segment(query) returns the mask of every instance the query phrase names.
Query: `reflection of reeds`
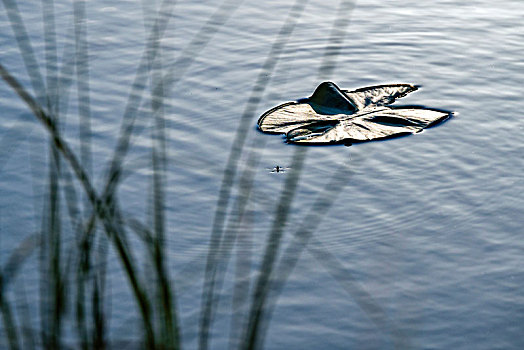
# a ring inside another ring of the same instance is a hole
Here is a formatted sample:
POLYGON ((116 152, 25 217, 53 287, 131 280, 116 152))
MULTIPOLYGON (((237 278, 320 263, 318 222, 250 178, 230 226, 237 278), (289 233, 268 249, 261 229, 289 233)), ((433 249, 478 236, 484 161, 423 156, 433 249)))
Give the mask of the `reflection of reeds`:
MULTIPOLYGON (((127 100, 116 148, 109 163, 103 188, 100 194, 93 187, 89 69, 85 3, 80 0, 74 2, 74 47, 65 45, 62 66, 58 67, 58 57, 52 0, 43 2, 46 73, 45 81, 40 71, 21 16, 14 0, 3 0, 35 97, 31 95, 1 63, 0 76, 19 96, 49 133, 49 168, 46 199, 40 239, 31 236, 23 242, 0 271, 0 310, 9 348, 14 349, 39 347, 56 349, 68 346, 64 341, 67 324, 72 314, 78 347, 85 349, 103 349, 111 346, 108 324, 108 307, 106 297, 106 271, 109 263, 105 245, 109 243, 116 253, 134 297, 143 332, 142 342, 145 348, 177 349, 182 347, 181 324, 177 310, 177 289, 170 275, 165 240, 167 234, 165 204, 167 170, 164 101, 170 90, 183 76, 205 46, 241 4, 242 0, 224 0, 171 66, 163 65, 160 43, 173 10, 173 1, 163 1, 149 29, 148 40, 127 100), (122 180, 124 160, 130 148, 137 114, 148 82, 151 89, 151 196, 152 210, 151 227, 132 217, 124 217, 118 203, 117 189, 122 180), (14 304, 8 300, 6 292, 25 260, 34 253, 36 247, 39 256, 41 289, 39 314, 16 315, 14 304), (78 104, 80 150, 78 157, 60 131, 60 123, 67 110, 67 101, 75 79, 78 104), (129 230, 138 237, 153 275, 145 277, 135 259, 136 242, 132 242, 129 230), (66 244, 62 207, 67 209, 69 224, 75 234, 72 243, 66 244), (28 318, 40 319, 40 329, 34 332, 28 318), (77 193, 79 184, 84 194, 77 193), (72 60, 67 53, 74 52, 72 60)), ((348 165, 340 166, 303 220, 287 249, 281 248, 307 152, 306 148, 296 147, 292 165, 272 217, 272 226, 267 238, 260 269, 251 281, 250 257, 246 255, 248 210, 260 149, 251 152, 238 185, 239 194, 234 205, 229 204, 247 135, 269 82, 268 78, 277 66, 282 52, 307 5, 307 1, 296 1, 276 38, 254 85, 233 140, 217 200, 205 270, 198 339, 200 349, 207 349, 228 265, 236 244, 236 278, 234 285, 230 346, 245 349, 262 348, 268 323, 280 292, 303 250, 314 240, 313 233, 347 182, 348 165)), ((320 243, 314 245, 313 256, 324 257, 324 264, 331 274, 338 279, 373 321, 395 333, 395 328, 385 321, 380 307, 346 275, 320 243)), ((353 2, 342 0, 319 72, 320 79, 328 78, 339 54, 353 2)))

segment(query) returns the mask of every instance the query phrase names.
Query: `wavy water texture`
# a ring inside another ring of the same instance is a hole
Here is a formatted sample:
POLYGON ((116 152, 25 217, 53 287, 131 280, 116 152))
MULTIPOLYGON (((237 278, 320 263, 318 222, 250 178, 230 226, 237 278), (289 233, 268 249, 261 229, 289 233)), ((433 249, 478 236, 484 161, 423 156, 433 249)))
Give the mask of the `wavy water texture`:
POLYGON ((415 0, 354 2, 347 0, 194 2, 185 0, 118 2, 45 0, 41 2, 1 0, 0 21, 0 348, 12 349, 296 349, 351 348, 404 349, 522 349, 522 264, 521 213, 524 206, 522 93, 524 41, 523 2, 475 0, 471 2, 415 0), (381 140, 422 130, 422 134, 385 141, 381 140), (257 118, 268 110, 257 129, 257 118), (285 103, 294 97, 312 97, 285 103), (420 85, 388 83, 413 82, 420 85))

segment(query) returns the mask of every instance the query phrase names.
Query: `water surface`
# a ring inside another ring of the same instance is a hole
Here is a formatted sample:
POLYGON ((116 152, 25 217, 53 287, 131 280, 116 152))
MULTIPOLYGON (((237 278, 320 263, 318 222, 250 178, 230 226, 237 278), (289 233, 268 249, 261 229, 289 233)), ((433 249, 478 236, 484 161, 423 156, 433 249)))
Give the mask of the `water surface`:
MULTIPOLYGON (((264 343, 267 349, 369 348, 458 349, 519 349, 524 347, 523 244, 522 236, 524 131, 522 89, 524 81, 524 30, 522 18, 524 3, 517 1, 447 1, 357 2, 353 10, 341 15, 336 1, 310 1, 295 18, 296 24, 274 68, 257 80, 293 5, 290 1, 257 1, 233 5, 191 45, 191 41, 220 4, 179 1, 160 41, 161 49, 153 71, 165 75, 164 107, 167 166, 164 191, 166 229, 165 246, 177 301, 183 347, 197 348, 203 283, 212 229, 225 169, 246 105, 250 114, 243 151, 233 165, 237 175, 231 188, 226 226, 235 223, 235 202, 246 193, 239 185, 253 173, 253 182, 240 233, 232 251, 210 335, 210 349, 230 348, 232 304, 239 260, 247 269, 249 306, 281 198, 292 176, 298 176, 296 189, 280 236, 275 278, 280 279, 279 269, 295 257, 299 260, 275 302, 264 343), (450 121, 419 134, 393 140, 345 146, 304 148, 284 143, 281 136, 267 136, 256 130, 256 120, 266 110, 281 103, 309 96, 320 82, 328 79, 345 89, 388 83, 411 83, 423 86, 397 103, 429 106, 457 112, 450 121), (301 225, 314 231, 300 257, 292 237, 301 225), (248 101, 256 84, 265 87, 257 104, 248 101), (333 70, 327 69, 324 56, 331 36, 331 45, 333 70), (345 30, 332 30, 338 18, 350 21, 345 30), (275 165, 291 168, 283 173, 270 173, 275 165), (301 169, 295 165, 302 151, 305 159, 301 169)), ((86 4, 91 125, 92 183, 101 194, 108 165, 117 141, 126 102, 156 15, 156 6, 122 1, 112 3, 93 1, 86 4)), ((3 265, 22 239, 41 229, 47 199, 49 154, 47 134, 7 84, 0 83, 1 116, 0 137, 0 261, 3 265)), ((152 225, 152 196, 151 135, 154 130, 151 106, 150 76, 146 73, 144 93, 118 193, 118 205, 124 216, 152 225)), ((64 83, 70 78, 72 88, 61 95, 61 127, 65 138, 79 155, 77 76, 67 65, 75 46, 73 5, 58 1, 55 6, 58 57, 64 83)), ((141 326, 134 301, 113 248, 108 248, 107 296, 109 339, 137 344, 141 326)), ((34 94, 5 7, 0 14, 0 62, 34 94)), ((47 77, 42 13, 37 4, 21 1, 17 3, 43 77, 47 77)), ((34 253, 7 294, 13 303, 23 297, 15 291, 24 290, 30 305, 38 305, 38 255, 34 253)), ((62 200, 64 247, 76 240, 62 200)), ((130 232, 139 264, 147 271, 146 253, 138 238, 130 232)), ((75 335, 72 325, 65 338, 74 343, 75 335)), ((108 247, 100 240, 100 250, 108 247)))

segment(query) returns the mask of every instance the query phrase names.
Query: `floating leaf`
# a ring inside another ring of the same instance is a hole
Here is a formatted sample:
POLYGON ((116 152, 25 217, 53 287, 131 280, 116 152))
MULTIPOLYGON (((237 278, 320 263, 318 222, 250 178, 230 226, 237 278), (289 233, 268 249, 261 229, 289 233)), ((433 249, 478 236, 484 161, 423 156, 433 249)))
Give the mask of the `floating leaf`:
POLYGON ((309 98, 283 104, 272 109, 263 114, 258 121, 258 125, 261 131, 269 133, 279 133, 286 134, 288 142, 305 143, 359 142, 385 138, 418 132, 428 127, 436 124, 448 118, 451 113, 442 111, 420 107, 389 107, 395 100, 415 91, 418 87, 408 84, 399 84, 372 86, 350 91, 339 89, 334 83, 324 82, 318 86, 313 95, 309 98))

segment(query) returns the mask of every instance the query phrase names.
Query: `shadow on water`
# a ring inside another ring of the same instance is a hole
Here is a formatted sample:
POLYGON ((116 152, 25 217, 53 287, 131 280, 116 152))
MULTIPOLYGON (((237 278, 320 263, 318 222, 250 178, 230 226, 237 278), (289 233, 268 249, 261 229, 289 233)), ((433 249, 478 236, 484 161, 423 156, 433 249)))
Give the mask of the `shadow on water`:
MULTIPOLYGON (((49 135, 46 193, 40 230, 22 241, 0 269, 0 310, 8 347, 12 349, 46 348, 51 349, 69 348, 96 349, 112 348, 117 344, 109 333, 110 303, 107 298, 107 270, 114 262, 108 258, 108 249, 114 250, 133 296, 142 332, 140 348, 179 349, 183 343, 183 325, 177 306, 178 287, 170 274, 168 254, 166 250, 166 190, 168 162, 165 129, 165 101, 203 49, 231 17, 242 1, 225 0, 210 17, 173 63, 167 64, 163 57, 161 42, 174 10, 174 1, 163 1, 147 29, 147 41, 127 101, 116 146, 108 166, 101 193, 94 188, 90 79, 86 2, 79 0, 73 3, 74 44, 66 44, 59 64, 54 2, 43 1, 45 76, 41 74, 32 45, 15 1, 2 0, 33 90, 33 95, 0 62, 0 76, 27 106, 49 135), (125 172, 123 163, 137 133, 135 123, 147 88, 151 94, 148 110, 152 122, 150 156, 150 225, 123 214, 119 204, 117 189, 125 172), (23 264, 35 254, 39 267, 39 309, 29 311, 8 299, 8 292, 23 264), (62 134, 61 126, 67 113, 71 90, 75 84, 78 110, 79 157, 62 134), (146 269, 138 265, 136 236, 146 256, 146 269), (27 311, 18 315, 16 309, 27 311)), ((250 205, 254 200, 254 179, 266 141, 250 148, 245 164, 241 163, 248 134, 262 99, 283 51, 308 4, 308 1, 296 1, 276 37, 254 84, 234 137, 218 194, 206 259, 198 326, 198 345, 201 350, 210 348, 212 331, 230 260, 235 259, 229 344, 230 348, 263 349, 271 318, 282 290, 304 250, 313 255, 380 329, 390 333, 397 348, 407 348, 410 344, 371 295, 365 291, 351 275, 350 271, 328 251, 314 233, 342 190, 347 186, 354 164, 347 162, 336 169, 291 237, 291 243, 283 250, 283 244, 308 151, 306 147, 293 147, 294 154, 279 197, 271 215, 271 224, 258 270, 252 271, 251 216, 250 205), (232 193, 236 189, 239 194, 232 203, 232 193)), ((319 80, 324 80, 332 74, 344 40, 354 1, 340 1, 318 73, 319 80)))

